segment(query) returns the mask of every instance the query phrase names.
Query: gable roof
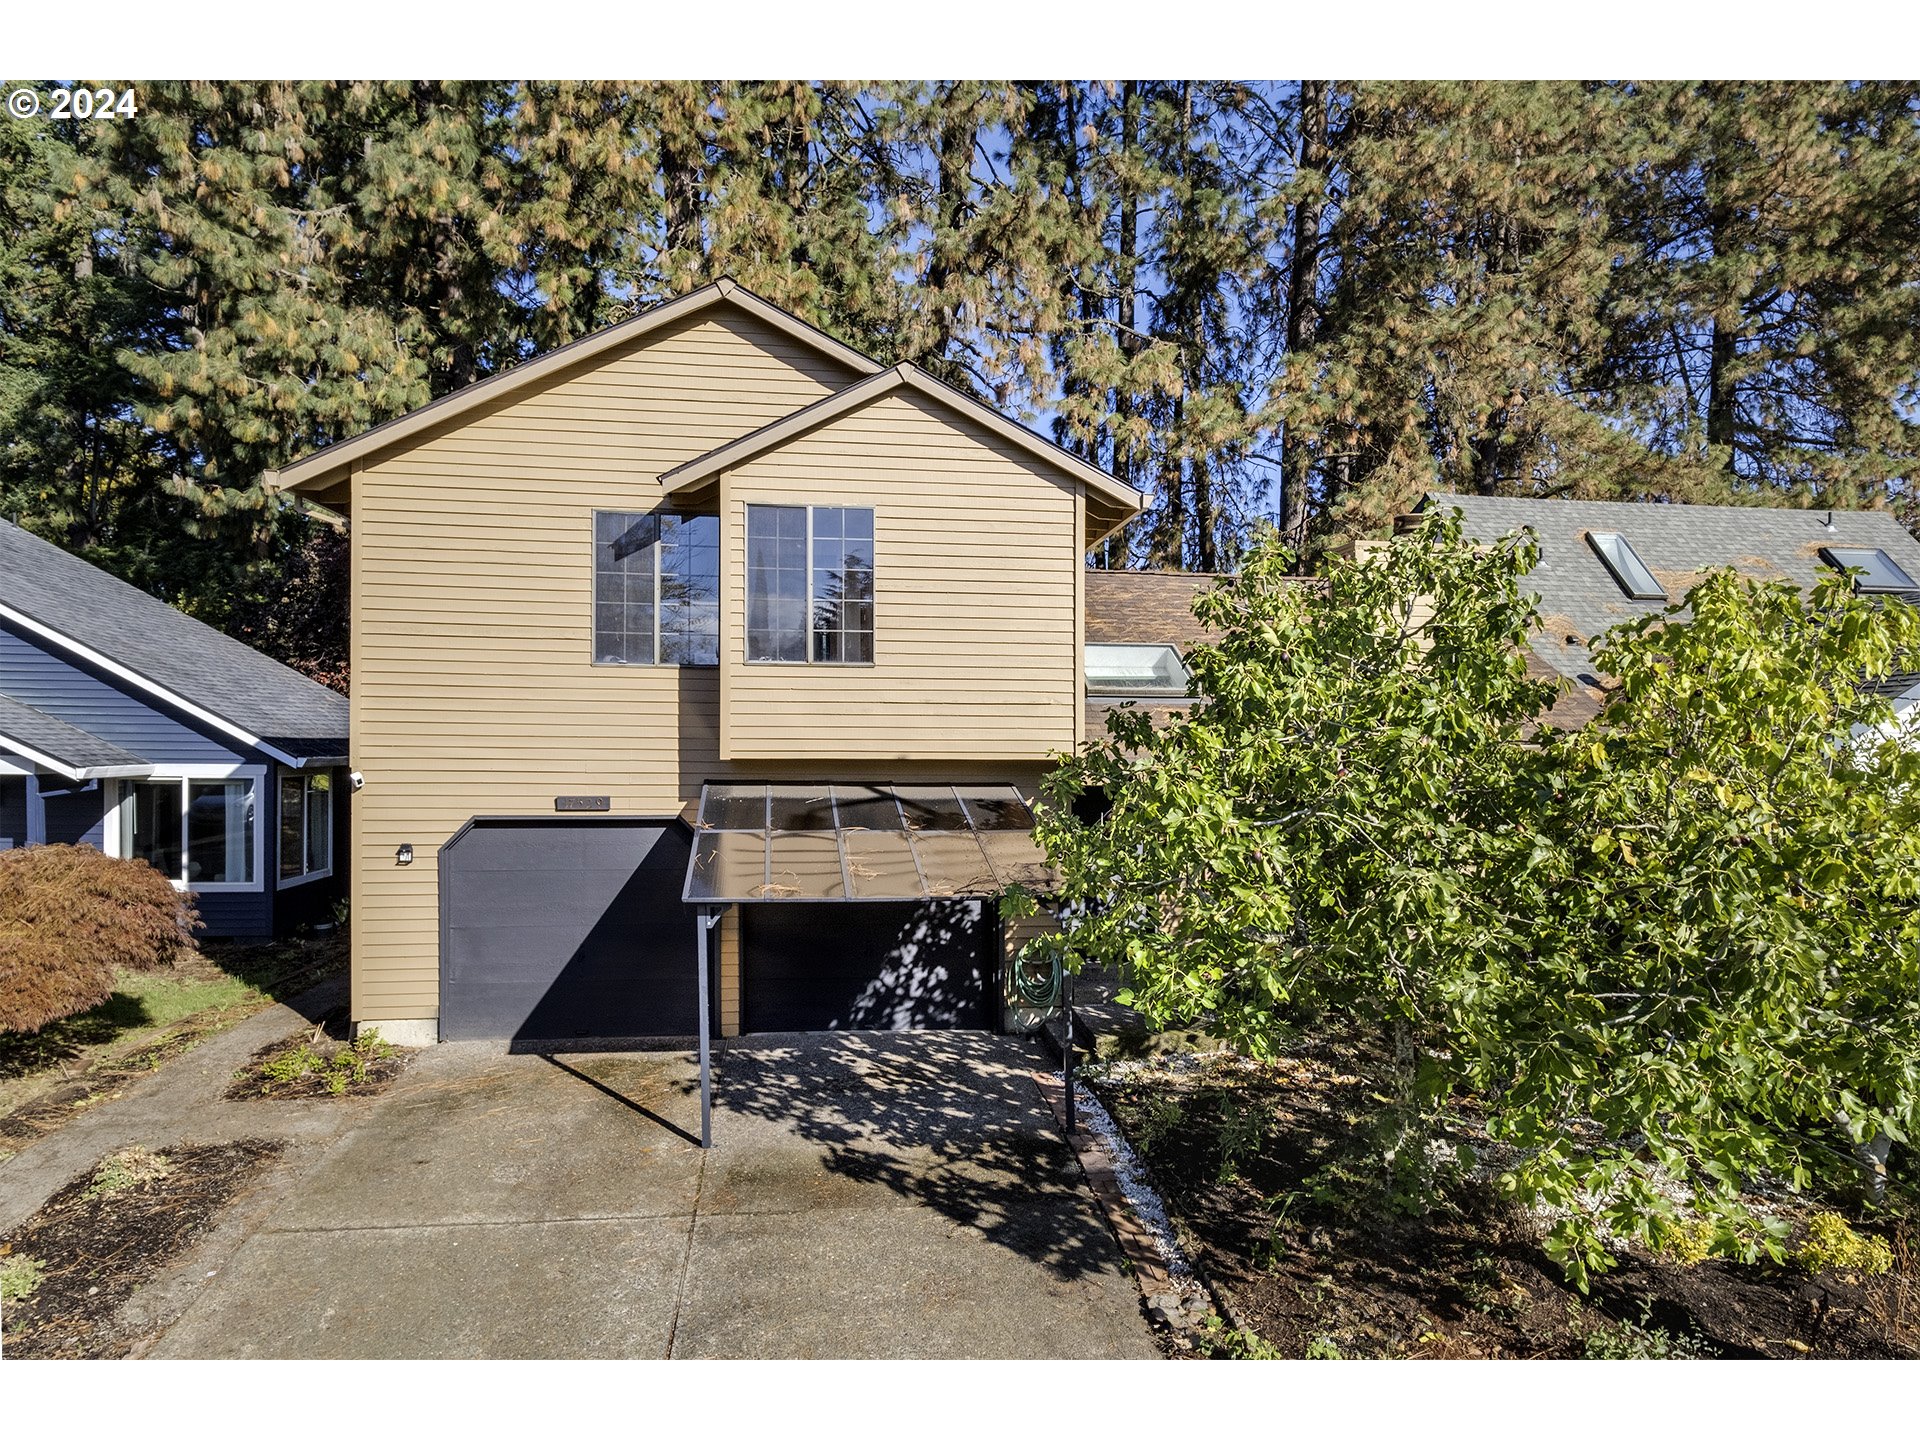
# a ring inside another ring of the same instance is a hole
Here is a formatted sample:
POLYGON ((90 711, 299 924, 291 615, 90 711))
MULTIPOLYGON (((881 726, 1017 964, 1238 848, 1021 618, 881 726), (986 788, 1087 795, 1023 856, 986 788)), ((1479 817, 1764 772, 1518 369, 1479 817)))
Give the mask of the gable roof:
POLYGON ((1668 600, 1635 600, 1626 594, 1586 538, 1591 533, 1621 533, 1672 600, 1677 602, 1704 569, 1728 567, 1760 581, 1790 581, 1807 590, 1834 570, 1818 554, 1822 546, 1878 548, 1890 555, 1909 575, 1920 576, 1920 543, 1889 512, 1874 510, 1838 510, 1486 497, 1429 491, 1419 508, 1445 506, 1459 509, 1468 538, 1489 542, 1526 526, 1539 538, 1540 563, 1524 582, 1537 597, 1543 625, 1533 647, 1558 673, 1589 687, 1596 685, 1590 662, 1591 644, 1614 625, 1666 609, 1668 600))
POLYGON ((957 389, 947 385, 914 366, 904 364, 877 373, 667 471, 658 478, 667 494, 691 490, 724 470, 735 468, 793 438, 905 387, 955 410, 1036 458, 1086 485, 1091 495, 1103 498, 1116 516, 1092 537, 1109 533, 1144 508, 1147 497, 1102 470, 957 389))
POLYGON ((725 278, 654 306, 634 316, 484 378, 347 439, 335 442, 261 477, 268 487, 297 492, 322 488, 351 463, 465 413, 547 381, 554 373, 724 303, 733 306, 864 376, 880 371, 880 363, 725 278))
POLYGON ((0 746, 72 781, 151 774, 153 766, 141 757, 83 729, 5 695, 0 695, 0 746))
POLYGON ((93 565, 5 521, 0 521, 0 618, 71 657, 104 670, 236 739, 292 766, 346 758, 349 702, 338 694, 93 565))

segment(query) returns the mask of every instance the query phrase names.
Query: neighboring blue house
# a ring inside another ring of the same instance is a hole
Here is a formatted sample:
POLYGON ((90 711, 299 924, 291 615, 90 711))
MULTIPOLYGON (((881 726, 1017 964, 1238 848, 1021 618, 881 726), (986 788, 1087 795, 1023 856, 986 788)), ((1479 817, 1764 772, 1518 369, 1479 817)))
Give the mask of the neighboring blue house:
POLYGON ((268 937, 328 918, 346 885, 348 700, 144 592, 4 521, 0 521, 0 849, 39 843, 88 843, 111 855, 145 859, 197 897, 207 936, 268 937))

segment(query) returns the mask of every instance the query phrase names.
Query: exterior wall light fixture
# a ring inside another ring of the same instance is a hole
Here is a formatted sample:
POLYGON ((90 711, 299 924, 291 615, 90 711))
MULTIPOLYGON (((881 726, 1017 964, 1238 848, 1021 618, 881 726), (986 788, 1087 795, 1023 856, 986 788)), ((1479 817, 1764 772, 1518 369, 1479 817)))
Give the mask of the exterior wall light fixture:
POLYGON ((402 866, 412 864, 414 857, 414 850, 411 843, 402 843, 395 852, 396 863, 402 866))

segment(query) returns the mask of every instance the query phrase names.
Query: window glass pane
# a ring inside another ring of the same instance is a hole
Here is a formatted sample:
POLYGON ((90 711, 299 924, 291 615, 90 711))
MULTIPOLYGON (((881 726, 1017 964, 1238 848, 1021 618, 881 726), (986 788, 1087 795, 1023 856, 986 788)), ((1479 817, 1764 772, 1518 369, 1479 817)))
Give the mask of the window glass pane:
POLYGON ((306 861, 306 782, 302 776, 288 775, 281 778, 279 790, 280 800, 278 870, 281 879, 296 878, 303 874, 306 861))
POLYGON ((747 652, 748 660, 803 661, 807 658, 807 563, 805 539, 806 512, 803 507, 748 505, 747 652))
POLYGON ((595 512, 594 659, 601 663, 650 664, 656 661, 655 628, 656 578, 663 528, 673 517, 617 512, 595 512))
POLYGON ((872 609, 873 579, 872 510, 864 508, 814 507, 813 571, 811 575, 813 659, 827 663, 870 663, 872 658, 872 609))
POLYGON ((127 855, 147 861, 171 879, 182 879, 181 862, 182 785, 179 780, 135 781, 131 806, 131 833, 125 836, 127 855))
POLYGON ((717 665, 718 549, 718 518, 707 516, 681 517, 664 517, 660 577, 660 663, 688 665, 717 665))
POLYGON ((189 885, 251 883, 252 877, 254 818, 252 781, 189 781, 188 788, 186 879, 189 885))
POLYGON ((331 869, 331 834, 332 804, 326 776, 310 777, 308 804, 306 858, 305 867, 308 874, 331 869))

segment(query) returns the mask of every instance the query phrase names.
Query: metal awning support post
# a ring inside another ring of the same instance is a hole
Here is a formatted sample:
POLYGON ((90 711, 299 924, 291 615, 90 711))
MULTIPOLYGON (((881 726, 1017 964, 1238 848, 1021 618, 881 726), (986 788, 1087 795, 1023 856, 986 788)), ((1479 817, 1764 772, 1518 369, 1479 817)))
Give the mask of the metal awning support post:
POLYGON ((711 1035, 712 1023, 709 975, 710 933, 719 922, 723 912, 719 907, 700 906, 697 912, 698 1003, 700 1095, 700 1144, 703 1149, 711 1147, 711 1035))
POLYGON ((1061 993, 1064 1022, 1063 1031, 1063 1066, 1066 1130, 1072 1134, 1077 1127, 1074 1068, 1073 974, 1062 966, 1061 993))

